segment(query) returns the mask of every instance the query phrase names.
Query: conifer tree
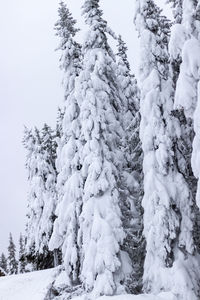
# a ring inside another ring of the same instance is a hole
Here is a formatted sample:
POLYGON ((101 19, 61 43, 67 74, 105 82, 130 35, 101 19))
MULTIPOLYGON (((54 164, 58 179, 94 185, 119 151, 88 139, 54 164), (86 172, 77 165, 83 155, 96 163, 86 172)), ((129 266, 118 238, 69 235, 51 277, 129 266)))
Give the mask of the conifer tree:
POLYGON ((18 273, 18 263, 16 259, 16 247, 13 240, 12 235, 10 232, 9 238, 8 255, 7 261, 8 263, 8 271, 9 275, 16 274, 18 273))
POLYGON ((79 218, 80 222, 80 228, 79 232, 81 251, 81 272, 80 277, 86 290, 93 291, 94 297, 100 295, 111 295, 118 292, 120 288, 120 282, 124 282, 125 276, 122 269, 122 257, 128 259, 127 251, 122 253, 121 249, 125 235, 122 225, 122 216, 120 206, 120 195, 119 190, 120 172, 124 163, 123 154, 121 148, 121 143, 124 132, 121 122, 120 112, 123 106, 122 91, 118 84, 118 80, 116 76, 117 70, 117 65, 115 61, 115 57, 108 43, 106 34, 115 35, 109 28, 105 20, 103 20, 98 0, 86 0, 82 8, 86 23, 89 27, 83 46, 83 70, 81 71, 76 83, 76 97, 80 108, 81 138, 83 146, 81 153, 81 173, 84 179, 82 206, 81 214, 79 218))
POLYGON ((54 133, 52 129, 46 124, 44 124, 41 133, 41 174, 43 181, 43 200, 44 204, 43 205, 41 217, 38 226, 38 235, 37 239, 38 239, 40 245, 38 251, 42 253, 45 246, 48 250, 48 245, 50 238, 52 234, 55 217, 56 201, 57 203, 56 192, 56 177, 57 175, 55 167, 56 153, 56 149, 57 145, 54 139, 54 133))
POLYGON ((135 23, 139 33, 141 45, 141 59, 140 74, 142 87, 141 92, 141 122, 140 133, 144 154, 144 197, 142 202, 144 210, 144 232, 147 244, 143 278, 144 282, 144 291, 156 293, 162 290, 167 291, 171 290, 182 299, 198 299, 198 282, 199 278, 193 236, 193 203, 190 190, 184 176, 178 171, 174 150, 179 134, 179 125, 177 119, 172 116, 173 102, 173 87, 169 73, 169 58, 167 46, 170 27, 170 23, 166 18, 161 16, 161 11, 152 0, 138 1, 136 5, 135 23), (184 269, 185 277, 177 276, 177 265, 181 265, 182 270, 184 269))
MULTIPOLYGON (((179 122, 180 129, 180 133, 176 143, 175 152, 177 167, 184 177, 188 185, 191 192, 191 196, 193 200, 193 207, 195 223, 194 224, 194 237, 195 243, 198 249, 200 249, 199 227, 200 221, 200 216, 198 207, 195 205, 195 201, 197 185, 197 181, 193 173, 191 163, 192 149, 192 145, 194 137, 194 133, 193 122, 192 118, 185 115, 184 109, 181 107, 177 108, 175 102, 175 107, 176 109, 172 112, 179 122)), ((171 29, 171 35, 169 43, 170 65, 171 76, 173 83, 173 99, 175 95, 177 85, 177 81, 180 74, 180 68, 182 61, 182 51, 185 41, 187 37, 186 31, 183 25, 183 0, 172 0, 173 10, 174 18, 174 22, 171 29)))
POLYGON ((80 153, 82 148, 80 136, 79 108, 74 95, 74 87, 76 79, 79 74, 81 67, 81 56, 80 45, 74 39, 78 29, 75 28, 76 21, 72 17, 66 5, 61 1, 59 9, 59 20, 56 24, 57 35, 60 37, 61 41, 59 49, 62 51, 61 62, 61 67, 64 72, 64 77, 63 81, 65 90, 64 113, 62 120, 61 131, 61 135, 57 152, 56 168, 58 173, 57 182, 58 204, 56 211, 56 218, 53 233, 49 246, 51 250, 61 248, 62 250, 62 255, 65 268, 68 278, 74 284, 79 282, 80 264, 80 252, 78 244, 78 238, 79 218, 82 202, 82 177, 80 173, 81 166, 80 157, 80 153))
POLYGON ((29 190, 26 237, 26 255, 28 260, 32 260, 35 268, 40 269, 44 269, 53 266, 53 254, 48 249, 48 244, 52 231, 54 219, 55 204, 56 200, 55 187, 56 182, 55 159, 56 146, 53 140, 52 131, 49 126, 45 124, 41 134, 37 128, 33 131, 26 129, 24 139, 24 145, 27 150, 27 160, 26 165, 28 172, 28 177, 30 188, 29 190))
POLYGON ((8 272, 7 267, 7 261, 6 257, 4 253, 2 253, 0 259, 0 266, 5 272, 6 274, 8 272))
POLYGON ((21 273, 25 273, 26 262, 25 253, 25 245, 24 236, 23 238, 22 234, 20 234, 19 243, 19 257, 18 272, 21 273))
POLYGON ((28 256, 30 260, 35 255, 37 251, 35 245, 35 241, 36 233, 41 215, 42 211, 43 202, 41 190, 41 178, 38 173, 39 173, 39 168, 38 164, 40 163, 41 145, 41 138, 39 134, 39 131, 36 127, 34 131, 27 128, 25 128, 24 135, 23 144, 27 151, 26 166, 28 173, 29 188, 28 201, 27 215, 26 234, 26 256, 28 256))
POLYGON ((130 73, 130 67, 127 55, 127 47, 121 36, 119 36, 118 41, 117 66, 118 64, 117 73, 118 80, 122 90, 123 98, 123 111, 120 113, 123 120, 122 122, 125 132, 123 139, 123 150, 125 158, 125 162, 121 176, 121 180, 120 193, 123 200, 120 203, 123 219, 123 226, 126 233, 126 237, 123 248, 128 252, 132 262, 133 271, 129 279, 127 277, 127 282, 128 290, 134 293, 140 292, 142 285, 143 265, 145 250, 145 245, 142 233, 143 226, 141 201, 143 193, 143 174, 142 170, 143 156, 142 147, 139 135, 140 118, 139 107, 139 99, 140 95, 135 76, 130 73), (133 219, 134 221, 134 227, 133 224, 133 219))
POLYGON ((196 197, 196 203, 200 209, 200 185, 199 181, 200 171, 198 162, 200 157, 200 150, 199 127, 199 102, 198 88, 200 80, 200 77, 197 70, 200 68, 199 49, 200 51, 200 32, 199 27, 200 23, 200 19, 199 15, 200 7, 197 1, 189 0, 184 0, 183 3, 183 12, 182 27, 186 34, 186 37, 182 46, 182 63, 180 68, 180 72, 178 80, 177 85, 175 100, 175 108, 184 109, 184 112, 187 119, 192 119, 194 128, 195 135, 193 143, 192 160, 192 168, 195 176, 198 180, 197 190, 196 197))

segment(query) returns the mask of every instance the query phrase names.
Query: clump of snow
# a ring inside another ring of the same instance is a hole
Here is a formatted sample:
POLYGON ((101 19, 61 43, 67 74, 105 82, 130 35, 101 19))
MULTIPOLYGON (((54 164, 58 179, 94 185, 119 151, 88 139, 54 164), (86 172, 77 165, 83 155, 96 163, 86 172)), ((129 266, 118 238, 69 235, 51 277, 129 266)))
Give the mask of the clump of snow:
POLYGON ((56 278, 55 283, 54 281, 54 286, 55 288, 60 289, 66 287, 68 284, 70 287, 70 282, 65 270, 61 271, 59 275, 56 278))
POLYGON ((183 46, 187 38, 187 35, 185 31, 183 26, 180 24, 174 24, 171 29, 171 35, 169 43, 169 49, 170 57, 174 59, 177 59, 181 54, 183 46))
POLYGON ((193 117, 194 111, 196 107, 197 97, 197 83, 200 77, 200 45, 199 41, 194 38, 192 38, 185 43, 183 48, 182 55, 183 62, 181 66, 179 78, 177 84, 175 99, 175 108, 184 108, 185 113, 187 117, 193 117))

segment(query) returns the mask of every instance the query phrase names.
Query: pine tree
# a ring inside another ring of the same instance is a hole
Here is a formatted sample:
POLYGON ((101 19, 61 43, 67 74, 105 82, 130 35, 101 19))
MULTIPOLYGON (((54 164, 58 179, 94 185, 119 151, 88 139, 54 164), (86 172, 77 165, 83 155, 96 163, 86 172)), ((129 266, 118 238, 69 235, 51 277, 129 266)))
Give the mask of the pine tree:
POLYGON ((122 91, 118 84, 118 80, 116 76, 117 66, 113 52, 108 43, 106 33, 115 36, 103 19, 98 0, 86 0, 82 8, 86 23, 89 27, 83 47, 83 70, 81 71, 76 83, 76 98, 80 108, 81 138, 83 146, 81 153, 81 173, 84 179, 82 206, 81 214, 79 218, 80 224, 80 229, 78 233, 80 239, 79 244, 81 248, 81 272, 80 277, 86 290, 93 291, 94 296, 103 295, 111 295, 117 292, 121 288, 119 283, 124 281, 125 276, 122 270, 122 259, 130 259, 126 251, 122 253, 121 249, 125 235, 122 225, 122 216, 120 208, 119 191, 120 172, 122 169, 124 157, 121 148, 121 142, 124 131, 121 123, 120 112, 123 106, 122 91))
POLYGON ((6 274, 8 272, 7 267, 7 261, 6 257, 4 253, 2 253, 0 259, 0 269, 1 267, 6 274))
POLYGON ((180 133, 178 120, 172 116, 173 102, 173 85, 170 77, 169 66, 169 57, 167 48, 170 28, 170 23, 166 18, 161 16, 161 11, 152 0, 141 1, 137 0, 135 22, 140 37, 141 47, 141 59, 140 74, 142 87, 141 90, 141 122, 140 133, 144 154, 144 197, 142 202, 144 210, 144 232, 147 244, 143 278, 144 282, 144 290, 148 292, 157 293, 162 290, 167 291, 171 290, 182 299, 198 299, 198 272, 193 235, 193 203, 191 193, 188 185, 184 177, 179 171, 177 166, 174 148, 177 144, 177 139, 180 133), (181 279, 177 275, 177 267, 179 264, 185 271, 185 277, 181 279))
POLYGON ((56 34, 60 39, 60 44, 57 50, 61 50, 62 54, 60 60, 60 68, 64 71, 65 75, 63 81, 65 88, 65 101, 74 88, 74 80, 76 76, 78 76, 81 67, 80 62, 81 52, 81 48, 80 44, 75 41, 74 38, 79 29, 75 28, 76 22, 73 18, 70 12, 65 3, 61 0, 58 11, 59 19, 55 25, 56 34))
POLYGON ((37 269, 44 269, 53 266, 53 254, 48 249, 48 243, 53 229, 55 205, 56 205, 55 187, 56 181, 55 160, 56 146, 53 140, 52 131, 49 126, 45 124, 42 131, 42 136, 37 128, 33 131, 26 129, 24 139, 24 145, 27 150, 27 160, 26 165, 28 172, 28 176, 30 187, 29 193, 26 236, 26 253, 27 259, 32 261, 34 265, 37 269))
POLYGON ((132 262, 133 270, 131 276, 127 280, 127 285, 129 292, 138 293, 141 291, 142 285, 143 266, 145 251, 145 244, 142 235, 143 226, 141 201, 143 194, 143 173, 142 169, 143 157, 142 147, 139 135, 140 118, 139 107, 139 99, 140 95, 135 76, 130 74, 130 67, 127 55, 127 46, 120 35, 118 38, 118 42, 117 65, 118 63, 117 74, 118 80, 122 90, 123 98, 123 112, 120 113, 124 122, 122 122, 125 132, 123 139, 123 149, 125 158, 125 162, 121 176, 120 194, 123 201, 120 201, 123 219, 123 224, 126 234, 126 240, 125 238, 123 249, 128 252, 132 262))
MULTIPOLYGON (((176 111, 182 110, 187 124, 189 124, 185 131, 187 137, 190 136, 191 140, 189 150, 187 153, 189 153, 188 158, 190 161, 189 166, 186 173, 188 178, 188 172, 193 176, 189 176, 191 189, 193 193, 193 197, 196 198, 196 202, 197 206, 200 206, 199 195, 199 191, 194 174, 198 180, 199 177, 197 164, 199 148, 200 142, 199 144, 198 133, 194 138, 196 125, 195 127, 196 115, 198 121, 198 108, 196 114, 195 109, 199 107, 195 105, 198 103, 197 86, 197 81, 199 77, 192 71, 200 66, 198 62, 198 52, 200 48, 200 45, 198 41, 199 23, 199 7, 196 1, 183 1, 183 16, 181 24, 182 30, 185 33, 182 39, 183 41, 181 45, 181 54, 180 71, 177 77, 178 77, 175 100, 175 105, 176 111), (188 127, 190 124, 190 131, 188 135, 188 127), (191 166, 191 160, 192 162, 192 169, 191 166), (198 51, 192 51, 196 49, 198 51), (193 170, 194 176, 191 170, 193 170)), ((195 241, 199 252, 200 252, 200 241, 199 237, 200 219, 200 215, 199 208, 194 207, 196 222, 194 232, 195 241)), ((178 31, 171 43, 173 45, 172 49, 177 47, 177 45, 174 41, 180 33, 178 31)))
POLYGON ((20 234, 19 243, 19 257, 18 272, 21 273, 25 273, 26 262, 25 253, 25 245, 24 236, 23 238, 22 234, 20 234))
POLYGON ((41 178, 38 173, 39 172, 39 168, 38 164, 40 163, 39 155, 40 157, 41 139, 38 129, 32 130, 25 128, 24 135, 23 144, 27 151, 26 166, 28 173, 29 188, 28 201, 27 215, 26 234, 26 256, 29 262, 34 263, 35 257, 37 251, 35 245, 35 236, 37 231, 39 220, 41 216, 42 211, 43 201, 41 193, 41 178))
POLYGON ((80 158, 80 154, 82 147, 80 137, 79 108, 74 95, 74 87, 76 79, 80 72, 81 66, 81 56, 80 45, 74 40, 75 34, 79 30, 75 28, 76 21, 72 18, 71 14, 65 4, 61 1, 59 11, 59 20, 56 24, 57 35, 61 38, 61 43, 59 48, 62 52, 61 61, 61 67, 64 72, 64 80, 63 80, 65 92, 64 115, 62 119, 61 132, 57 153, 56 167, 58 173, 57 182, 58 204, 56 211, 56 218, 53 233, 49 246, 51 250, 61 248, 64 265, 69 280, 74 284, 79 283, 80 263, 80 252, 78 244, 78 234, 79 222, 78 218, 80 214, 82 193, 82 177, 80 173, 81 165, 80 158))
POLYGON ((38 251, 42 254, 44 248, 48 249, 48 245, 50 238, 52 234, 55 217, 55 212, 57 199, 56 194, 56 177, 57 175, 55 166, 56 154, 56 149, 57 145, 54 139, 54 131, 46 124, 44 124, 41 133, 41 174, 43 181, 43 189, 42 194, 44 204, 42 210, 42 212, 38 227, 37 237, 39 246, 38 251))
POLYGON ((18 272, 18 263, 16 259, 16 249, 12 236, 12 235, 10 232, 9 238, 8 255, 7 261, 8 263, 8 272, 10 275, 15 274, 19 273, 18 272))
MULTIPOLYGON (((198 249, 200 249, 199 227, 200 223, 200 216, 198 207, 195 204, 194 200, 196 196, 197 185, 197 181, 193 173, 191 163, 192 150, 192 146, 194 135, 193 121, 191 117, 186 117, 183 108, 177 108, 172 112, 174 116, 178 119, 180 128, 180 134, 176 144, 175 151, 176 162, 180 173, 183 175, 190 189, 194 204, 193 203, 194 216, 195 220, 194 229, 194 237, 195 243, 198 249)), ((182 61, 182 49, 184 44, 187 37, 186 31, 182 23, 183 21, 183 0, 178 0, 176 1, 172 0, 174 17, 175 18, 174 23, 171 30, 172 31, 169 43, 170 62, 171 68, 171 76, 173 83, 173 99, 175 96, 177 81, 180 74, 180 68, 182 61)))
MULTIPOLYGON (((199 13, 199 6, 197 5, 197 1, 185 0, 183 3, 183 15, 182 26, 187 36, 182 46, 182 63, 180 68, 180 72, 177 84, 175 99, 175 107, 178 109, 184 109, 184 112, 187 119, 191 119, 193 124, 194 128, 195 135, 193 143, 192 162, 192 168, 195 176, 198 180, 200 172, 198 165, 200 145, 198 123, 199 125, 199 109, 198 84, 200 77, 197 72, 197 71, 200 66, 199 54, 198 53, 200 48, 199 27, 200 22, 199 13)), ((199 180, 198 182, 196 198, 196 203, 200 209, 200 197, 199 180)))

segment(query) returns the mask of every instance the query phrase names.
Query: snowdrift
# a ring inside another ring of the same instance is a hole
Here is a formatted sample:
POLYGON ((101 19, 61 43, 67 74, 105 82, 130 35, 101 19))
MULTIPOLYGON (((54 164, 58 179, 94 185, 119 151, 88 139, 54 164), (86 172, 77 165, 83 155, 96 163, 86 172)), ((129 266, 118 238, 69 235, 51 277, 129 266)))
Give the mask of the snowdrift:
MULTIPOLYGON (((0 300, 49 300, 47 295, 50 287, 55 281, 59 272, 58 271, 58 267, 54 269, 50 269, 41 271, 37 271, 24 274, 15 275, 3 277, 0 277, 0 300)), ((98 300, 176 300, 176 298, 173 294, 169 293, 162 293, 158 296, 152 295, 140 295, 136 296, 134 295, 130 295, 108 296, 109 297, 104 296, 97 299, 98 300)), ((78 297, 74 297, 73 300, 88 300, 92 298, 86 295, 78 297)), ((54 299, 58 300, 62 300, 67 298, 63 295, 54 299)))
POLYGON ((48 269, 50 270, 37 271, 29 273, 8 276, 4 277, 0 277, 0 300, 44 300, 50 286, 54 280, 57 270, 55 269, 48 269))

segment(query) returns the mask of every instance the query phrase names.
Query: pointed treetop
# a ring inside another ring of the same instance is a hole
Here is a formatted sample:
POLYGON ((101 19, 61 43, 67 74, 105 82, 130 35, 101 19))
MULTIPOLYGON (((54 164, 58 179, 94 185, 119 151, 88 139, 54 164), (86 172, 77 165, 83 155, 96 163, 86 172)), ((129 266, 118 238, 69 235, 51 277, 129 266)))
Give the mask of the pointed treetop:
POLYGON ((128 60, 127 51, 128 49, 126 44, 123 40, 120 34, 118 37, 118 46, 117 44, 118 51, 117 55, 121 58, 128 70, 130 70, 130 65, 128 60))
POLYGON ((114 60, 114 55, 112 50, 107 41, 106 33, 113 37, 114 39, 118 39, 117 38, 115 34, 107 25, 107 21, 105 21, 102 17, 103 13, 99 6, 99 0, 85 0, 85 1, 82 7, 82 14, 85 18, 85 23, 90 26, 90 31, 89 31, 84 43, 83 48, 83 52, 87 49, 91 49, 100 48, 106 50, 109 54, 114 60))
POLYGON ((99 0, 85 0, 85 2, 83 6, 82 7, 82 15, 86 16, 85 17, 85 21, 89 26, 93 26, 97 25, 98 27, 101 26, 102 28, 102 29, 107 27, 107 23, 102 17, 103 13, 99 6, 99 0))
POLYGON ((170 32, 169 24, 171 24, 168 19, 164 16, 162 14, 162 9, 158 6, 157 6, 153 0, 145 0, 143 1, 137 0, 137 4, 135 14, 134 20, 136 24, 139 35, 144 28, 149 30, 150 31, 155 34, 159 34, 161 32, 167 33, 169 36, 170 32), (138 19, 137 20, 139 14, 140 18, 138 19), (142 20, 141 18, 142 15, 142 20))
POLYGON ((70 36, 74 37, 79 30, 80 29, 75 28, 75 24, 78 22, 74 19, 73 19, 72 15, 66 5, 62 0, 59 5, 60 5, 58 9, 59 20, 58 20, 55 25, 55 29, 57 32, 56 36, 57 35, 67 40, 70 36))

